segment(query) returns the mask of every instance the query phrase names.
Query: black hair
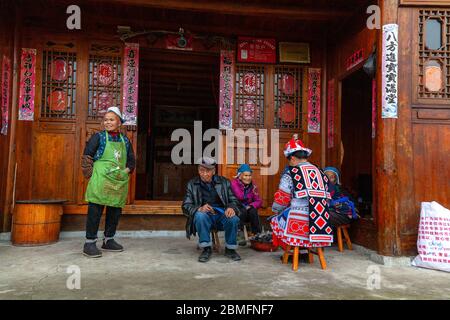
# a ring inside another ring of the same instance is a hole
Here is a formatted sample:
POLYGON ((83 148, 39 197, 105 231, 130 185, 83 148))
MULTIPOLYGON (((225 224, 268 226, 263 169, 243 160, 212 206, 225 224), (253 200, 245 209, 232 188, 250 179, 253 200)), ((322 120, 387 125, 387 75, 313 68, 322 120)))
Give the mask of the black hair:
POLYGON ((289 161, 293 157, 295 157, 299 159, 308 159, 309 156, 307 151, 301 150, 300 150, 291 154, 287 157, 289 161))

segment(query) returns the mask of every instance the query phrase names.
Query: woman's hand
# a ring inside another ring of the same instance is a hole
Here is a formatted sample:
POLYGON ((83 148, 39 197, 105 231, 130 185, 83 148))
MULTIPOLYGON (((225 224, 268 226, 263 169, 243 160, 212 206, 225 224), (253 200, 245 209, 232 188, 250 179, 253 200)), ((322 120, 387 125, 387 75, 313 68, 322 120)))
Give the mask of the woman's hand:
POLYGON ((128 175, 131 171, 129 168, 126 168, 125 171, 128 175))

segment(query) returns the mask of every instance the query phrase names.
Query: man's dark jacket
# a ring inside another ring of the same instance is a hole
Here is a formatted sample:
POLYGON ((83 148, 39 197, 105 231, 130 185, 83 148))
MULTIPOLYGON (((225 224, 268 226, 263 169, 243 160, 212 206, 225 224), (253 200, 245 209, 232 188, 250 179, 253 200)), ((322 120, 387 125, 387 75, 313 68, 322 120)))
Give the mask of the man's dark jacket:
MULTIPOLYGON (((189 240, 191 235, 196 235, 195 225, 193 224, 195 214, 202 205, 202 196, 200 184, 201 181, 199 175, 189 181, 187 185, 187 191, 182 204, 183 215, 187 216, 186 229, 186 235, 189 240)), ((239 202, 231 190, 230 181, 224 177, 218 176, 214 176, 212 181, 215 181, 215 188, 225 208, 232 208, 235 212, 238 217, 239 215, 239 202)))

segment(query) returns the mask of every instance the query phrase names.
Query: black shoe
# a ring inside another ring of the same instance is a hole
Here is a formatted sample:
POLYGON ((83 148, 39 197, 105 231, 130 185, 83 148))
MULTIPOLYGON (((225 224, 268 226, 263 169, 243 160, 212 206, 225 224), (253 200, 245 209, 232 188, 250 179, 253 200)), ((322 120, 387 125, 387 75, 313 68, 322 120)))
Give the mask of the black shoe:
POLYGON ((88 243, 85 243, 84 246, 83 251, 83 255, 84 255, 91 258, 97 258, 102 256, 102 255, 101 251, 97 248, 96 243, 97 242, 92 242, 88 243))
POLYGON ((205 262, 209 261, 210 258, 212 254, 212 250, 211 247, 205 247, 200 255, 198 259, 199 262, 205 262))
POLYGON ((115 241, 114 239, 111 239, 107 241, 103 241, 103 244, 101 248, 106 251, 120 252, 123 251, 123 246, 122 246, 115 241))
POLYGON ((234 261, 240 261, 241 259, 240 255, 235 251, 237 250, 225 248, 225 255, 234 261))

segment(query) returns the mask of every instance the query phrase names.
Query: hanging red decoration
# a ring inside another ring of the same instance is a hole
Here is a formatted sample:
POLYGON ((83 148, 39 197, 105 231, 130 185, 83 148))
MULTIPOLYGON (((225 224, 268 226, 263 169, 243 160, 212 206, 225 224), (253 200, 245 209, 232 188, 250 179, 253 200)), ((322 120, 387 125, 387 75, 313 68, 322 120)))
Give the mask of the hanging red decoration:
POLYGON ((51 74, 51 79, 57 81, 66 81, 69 75, 69 68, 67 63, 65 59, 61 57, 56 57, 51 63, 51 68, 50 66, 51 74))
POLYGON ((296 119, 295 110, 296 112, 295 107, 291 102, 287 102, 283 103, 279 110, 279 116, 281 121, 285 123, 290 123, 288 124, 295 122, 296 119))
POLYGON ((97 111, 97 115, 99 116, 103 116, 106 112, 108 108, 114 106, 113 103, 113 97, 111 93, 105 92, 101 92, 95 100, 94 98, 94 107, 97 111))
POLYGON ((257 78, 255 73, 251 72, 248 72, 244 75, 243 80, 243 87, 244 91, 248 94, 254 94, 256 93, 257 85, 257 78))
POLYGON ((97 68, 97 75, 98 83, 101 85, 106 86, 110 85, 113 81, 113 76, 114 74, 112 65, 107 63, 100 63, 97 68))
POLYGON ((47 100, 48 104, 50 108, 51 112, 61 113, 66 111, 68 103, 68 98, 67 94, 61 89, 59 88, 57 89, 56 89, 48 95, 47 100))
POLYGON ((280 85, 280 89, 283 94, 288 95, 293 95, 295 91, 296 87, 296 81, 293 75, 289 74, 284 74, 281 78, 280 85))
POLYGON ((259 109, 255 102, 251 100, 247 100, 244 102, 243 109, 243 119, 247 122, 254 122, 256 118, 256 116, 259 112, 259 109))

